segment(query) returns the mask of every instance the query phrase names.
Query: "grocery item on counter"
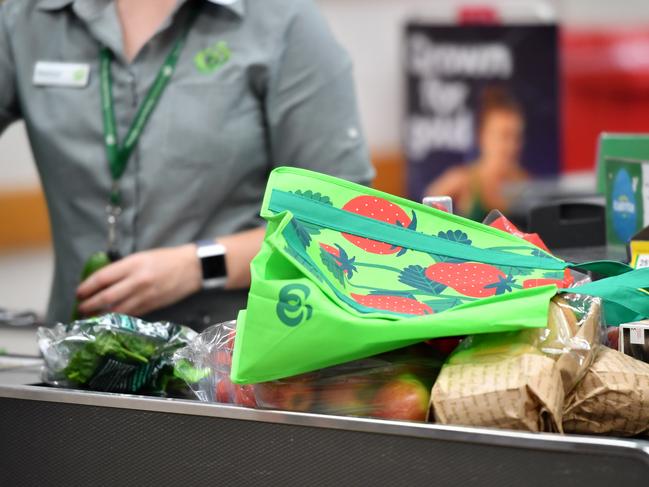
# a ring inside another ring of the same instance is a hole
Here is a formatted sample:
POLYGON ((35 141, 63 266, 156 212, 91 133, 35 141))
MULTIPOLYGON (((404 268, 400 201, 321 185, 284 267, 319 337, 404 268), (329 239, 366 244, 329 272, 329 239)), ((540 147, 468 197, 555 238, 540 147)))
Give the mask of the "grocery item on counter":
POLYGON ((592 434, 605 434, 619 436, 649 435, 649 364, 645 363, 606 347, 599 347, 593 364, 583 379, 567 399, 563 415, 563 428, 566 433, 592 434))
POLYGON ((67 325, 59 324, 51 328, 41 327, 37 330, 38 343, 45 362, 43 377, 44 382, 53 386, 79 388, 107 392, 130 393, 177 394, 187 390, 183 381, 175 377, 172 356, 177 349, 186 345, 196 336, 196 332, 186 327, 166 322, 146 322, 140 319, 118 314, 107 314, 102 316, 73 322, 67 325))
POLYGON ((453 208, 453 199, 449 196, 427 196, 423 198, 422 204, 436 209, 442 211, 449 213, 454 213, 453 208))
MULTIPOLYGON (((526 233, 521 231, 498 210, 492 210, 484 219, 483 224, 500 230, 517 237, 534 245, 545 252, 551 253, 548 248, 538 234, 534 233, 526 233)), ((560 274, 549 275, 536 279, 529 279, 524 282, 524 287, 534 287, 553 284, 562 289, 566 289, 572 287, 575 283, 575 279, 573 273, 570 269, 566 268, 561 276, 560 274)))
POLYGON ((565 397, 585 374, 593 359, 593 350, 599 340, 600 312, 600 300, 577 295, 565 295, 551 300, 547 329, 493 334, 477 335, 466 338, 446 362, 432 390, 431 405, 435 421, 440 423, 473 426, 487 426, 530 431, 561 431, 563 402, 565 397))
POLYGON ((622 263, 600 262, 579 266, 567 263, 543 250, 538 242, 532 243, 500 230, 336 178, 296 168, 276 168, 270 176, 261 213, 268 223, 264 242, 251 267, 252 279, 247 308, 238 315, 239 330, 232 361, 232 382, 250 384, 285 378, 372 356, 426 340, 437 338, 546 328, 549 302, 556 294, 568 292, 569 269, 591 270, 614 277, 583 285, 579 292, 605 299, 608 323, 626 322, 649 315, 649 302, 641 288, 649 287, 649 268, 633 271, 622 263))
POLYGON ((520 238, 533 244, 548 253, 551 252, 537 233, 529 233, 523 232, 499 211, 494 209, 487 215, 483 221, 483 224, 488 225, 520 238))
POLYGON ((511 356, 491 362, 471 364, 451 364, 444 366, 432 391, 432 405, 435 423, 469 426, 494 427, 535 432, 544 431, 561 431, 561 411, 564 397, 560 377, 553 360, 530 347, 526 353, 522 347, 517 356, 511 356))
POLYGON ((615 350, 619 350, 619 326, 606 326, 602 331, 602 344, 606 346, 615 350))
POLYGON ((184 377, 199 399, 206 402, 216 402, 241 406, 338 415, 364 416, 396 420, 424 421, 427 415, 431 387, 444 360, 428 346, 421 344, 369 358, 358 360, 313 372, 279 380, 248 385, 233 384, 230 379, 231 357, 236 328, 236 322, 228 322, 211 327, 199 335, 187 346, 177 351, 174 358, 178 375, 184 377))
POLYGON ((649 363, 649 320, 646 320, 637 322, 620 324, 618 334, 618 350, 623 353, 644 362, 649 363))
MULTIPOLYGON (((543 354, 556 360, 556 366, 560 374, 565 394, 569 394, 583 377, 592 363, 597 345, 600 343, 600 336, 602 316, 600 300, 576 294, 564 294, 560 297, 554 298, 550 306, 550 315, 548 328, 539 332, 538 346, 543 354)), ((574 288, 575 293, 580 288, 574 288)))

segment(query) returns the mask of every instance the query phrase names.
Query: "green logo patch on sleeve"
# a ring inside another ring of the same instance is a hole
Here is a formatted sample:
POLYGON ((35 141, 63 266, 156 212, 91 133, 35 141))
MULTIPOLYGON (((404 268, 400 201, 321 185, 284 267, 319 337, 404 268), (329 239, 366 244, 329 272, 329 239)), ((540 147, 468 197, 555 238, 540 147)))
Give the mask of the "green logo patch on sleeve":
POLYGON ((195 65, 198 71, 204 74, 208 74, 211 73, 225 64, 231 58, 231 52, 226 42, 224 41, 220 41, 214 45, 200 51, 195 55, 194 60, 195 65))

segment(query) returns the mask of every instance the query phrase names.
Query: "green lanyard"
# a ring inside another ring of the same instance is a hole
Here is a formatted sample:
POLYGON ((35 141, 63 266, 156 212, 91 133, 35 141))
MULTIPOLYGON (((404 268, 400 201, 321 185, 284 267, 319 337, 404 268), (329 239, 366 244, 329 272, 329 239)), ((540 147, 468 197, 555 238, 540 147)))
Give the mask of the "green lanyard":
POLYGON ((111 67, 113 59, 113 54, 108 48, 104 47, 100 50, 100 76, 101 98, 104 132, 104 140, 112 181, 112 185, 109 204, 107 208, 109 229, 108 242, 109 251, 115 252, 117 219, 121 211, 121 198, 119 183, 127 167, 131 155, 146 125, 158 103, 174 72, 181 53, 190 30, 198 14, 198 9, 192 11, 191 16, 160 69, 153 84, 143 100, 127 133, 123 144, 119 145, 115 117, 115 108, 112 93, 112 86, 111 67))

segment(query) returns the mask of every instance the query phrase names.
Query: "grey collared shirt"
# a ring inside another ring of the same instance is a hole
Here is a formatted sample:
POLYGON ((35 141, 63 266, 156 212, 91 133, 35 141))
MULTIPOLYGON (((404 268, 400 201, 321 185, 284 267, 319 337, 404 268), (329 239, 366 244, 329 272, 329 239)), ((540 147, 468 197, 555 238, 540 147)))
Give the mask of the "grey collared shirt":
MULTIPOLYGON (((122 180, 123 211, 119 220, 119 249, 123 255, 151 248, 166 247, 225 235, 260 225, 258 214, 268 172, 277 165, 299 166, 366 183, 373 175, 358 118, 349 57, 333 38, 312 0, 180 0, 174 13, 130 64, 125 58, 118 18, 113 0, 6 0, 0 7, 0 132, 15 119, 24 118, 48 203, 56 257, 55 272, 48 315, 49 320, 69 320, 74 301, 74 295, 84 261, 93 252, 107 248, 106 206, 111 185, 104 143, 98 71, 100 46, 106 46, 114 52, 112 75, 118 133, 121 142, 137 110, 189 14, 190 3, 200 4, 201 12, 191 30, 172 79, 142 135, 122 180), (40 61, 81 64, 90 68, 88 82, 34 84, 35 65, 40 61)), ((207 314, 206 321, 229 317, 234 312, 218 313, 225 300, 213 295, 193 298, 166 311, 169 318, 192 322, 207 314)))

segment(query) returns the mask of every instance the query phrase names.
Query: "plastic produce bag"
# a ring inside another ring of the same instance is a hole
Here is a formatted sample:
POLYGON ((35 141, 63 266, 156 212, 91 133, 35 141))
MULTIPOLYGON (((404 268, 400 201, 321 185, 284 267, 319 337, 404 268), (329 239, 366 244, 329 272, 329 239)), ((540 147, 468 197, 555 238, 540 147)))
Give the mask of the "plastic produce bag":
MULTIPOLYGON (((595 351, 600 342, 602 325, 601 306, 600 300, 577 294, 565 294, 561 297, 554 299, 550 309, 550 327, 540 332, 538 340, 538 347, 546 355, 556 360, 557 368, 561 376, 565 394, 569 394, 583 377, 592 363, 595 355, 595 351)), ((578 287, 572 290, 578 292, 578 287)))
MULTIPOLYGON (((537 286, 564 279, 565 268, 576 267, 551 255, 531 243, 497 229, 333 177, 295 168, 278 168, 271 173, 261 213, 268 222, 265 240, 251 267, 252 280, 247 309, 238 316, 239 330, 233 358, 232 381, 244 384, 280 379, 393 350, 428 339, 546 327, 549 301, 558 291, 554 284, 537 286)), ((649 314, 649 301, 641 288, 649 287, 649 269, 628 272, 630 268, 620 263, 600 262, 579 267, 615 277, 587 285, 579 292, 599 296, 611 303, 611 318, 627 322, 649 314)))
POLYGON ((600 315, 600 300, 577 295, 566 295, 552 299, 547 328, 506 333, 478 335, 467 338, 451 356, 443 368, 433 388, 431 402, 436 423, 495 427, 534 431, 561 431, 564 398, 585 374, 593 359, 594 351, 599 339, 600 315))
POLYGON ((149 323, 136 318, 118 314, 108 314, 74 322, 68 325, 58 324, 52 328, 40 327, 37 332, 39 346, 45 361, 43 380, 50 385, 94 390, 103 392, 160 394, 181 393, 186 389, 183 381, 174 377, 173 354, 177 349, 186 345, 196 336, 196 332, 188 328, 167 322, 149 323))
POLYGON ((594 362, 583 379, 566 401, 563 422, 564 432, 584 434, 607 434, 619 436, 649 435, 649 364, 643 362, 606 347, 600 347, 594 362))
POLYGON ((498 210, 493 210, 484 218, 483 223, 493 228, 496 228, 527 241, 538 247, 544 251, 549 253, 550 251, 537 233, 527 233, 520 231, 520 229, 510 221, 498 210))
POLYGON ((380 355, 285 379, 251 385, 237 385, 230 381, 231 356, 236 327, 235 321, 212 326, 202 333, 186 347, 176 352, 174 359, 178 376, 183 376, 198 398, 203 401, 224 403, 242 406, 339 415, 368 416, 387 419, 425 421, 427 413, 431 387, 443 361, 438 354, 425 345, 414 346, 380 355))
MULTIPOLYGON (((538 234, 534 233, 526 233, 521 231, 498 210, 492 210, 484 219, 483 224, 495 228, 526 241, 534 245, 545 252, 551 253, 548 248, 538 234)), ((529 287, 553 284, 560 288, 564 289, 572 287, 575 281, 572 271, 567 267, 562 275, 555 272, 547 274, 535 280, 526 281, 529 287)))

